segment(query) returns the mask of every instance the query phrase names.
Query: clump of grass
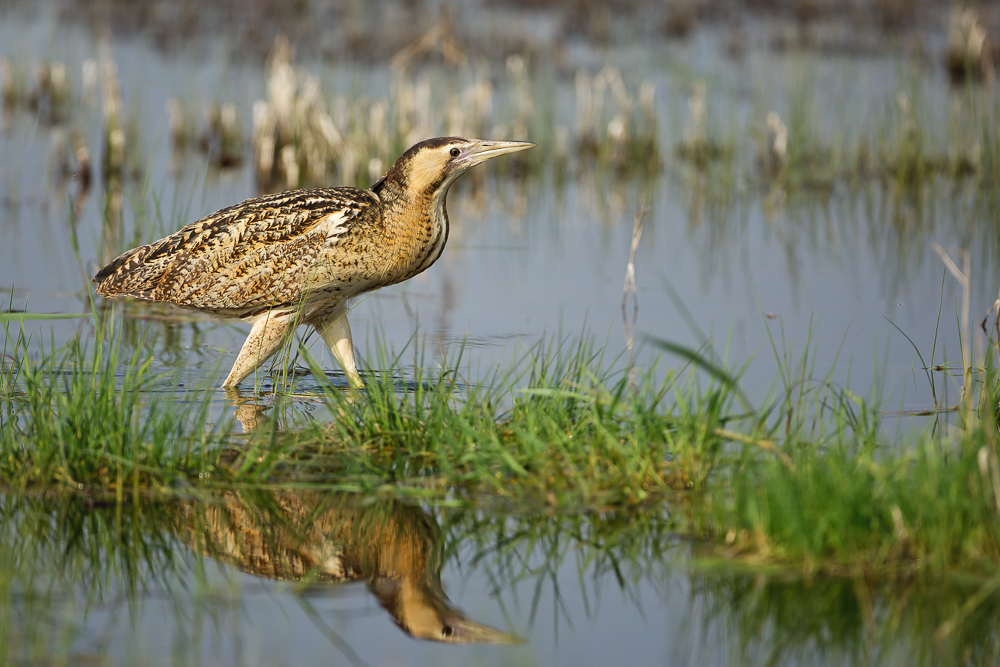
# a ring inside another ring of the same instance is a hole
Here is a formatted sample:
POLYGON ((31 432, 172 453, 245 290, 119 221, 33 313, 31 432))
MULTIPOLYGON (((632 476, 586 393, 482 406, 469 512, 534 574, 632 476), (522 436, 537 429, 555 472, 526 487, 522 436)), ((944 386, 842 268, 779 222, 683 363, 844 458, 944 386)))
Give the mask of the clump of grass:
POLYGON ((688 98, 689 121, 682 139, 676 146, 676 153, 680 158, 693 164, 700 169, 704 169, 711 163, 731 156, 733 148, 716 140, 709 131, 707 100, 707 87, 704 81, 696 81, 688 98))
POLYGON ((598 163, 608 165, 620 173, 656 173, 661 160, 658 137, 658 121, 655 104, 655 87, 649 80, 640 83, 638 95, 630 92, 620 71, 609 65, 593 76, 582 70, 576 73, 576 148, 580 159, 597 159, 598 163))
POLYGON ((210 165, 216 168, 232 168, 240 165, 244 158, 244 141, 239 111, 233 102, 210 102, 204 110, 200 123, 186 107, 180 98, 174 97, 166 102, 173 168, 179 170, 179 159, 188 147, 195 146, 207 159, 210 165))
POLYGON ((22 105, 36 115, 40 122, 47 125, 56 125, 64 120, 68 112, 72 96, 72 92, 66 65, 63 61, 46 62, 36 62, 30 84, 26 80, 26 76, 10 57, 4 55, 0 60, 0 105, 5 113, 9 113, 17 106, 22 105))
MULTIPOLYGON (((826 431, 819 433, 802 427, 813 418, 779 404, 772 414, 780 415, 788 409, 781 449, 790 457, 785 463, 749 450, 721 466, 704 496, 706 512, 696 514, 695 526, 710 533, 726 554, 754 562, 783 563, 810 573, 818 571, 846 575, 901 575, 962 569, 993 574, 1000 563, 1000 470, 997 409, 1000 392, 997 342, 987 337, 988 348, 974 367, 970 351, 963 354, 962 394, 956 426, 944 430, 932 428, 908 438, 904 444, 889 447, 879 435, 877 410, 849 392, 828 414, 826 431)), ((786 392, 802 385, 803 378, 793 384, 785 381, 786 392)), ((771 433, 778 435, 777 422, 771 433)))
MULTIPOLYGON (((263 188, 335 181, 364 184, 375 181, 401 152, 418 141, 437 135, 494 136, 528 139, 553 134, 565 134, 555 142, 556 163, 564 166, 570 142, 566 126, 554 127, 554 119, 545 115, 556 108, 554 88, 534 73, 524 56, 512 55, 506 61, 505 95, 495 95, 488 66, 473 66, 467 59, 457 58, 446 68, 447 78, 441 79, 426 71, 410 71, 410 65, 393 67, 390 91, 386 98, 324 93, 317 78, 304 69, 294 66, 288 41, 278 38, 268 66, 267 97, 254 103, 253 145, 258 184, 263 188)), ((611 167, 620 172, 654 173, 660 165, 655 89, 649 81, 641 83, 638 93, 628 90, 620 71, 607 67, 593 77, 581 70, 577 75, 576 153, 585 161, 611 167)), ((517 159, 522 166, 538 165, 530 157, 517 159)))
POLYGON ((378 364, 383 370, 360 395, 332 389, 322 396, 335 418, 328 424, 313 423, 287 433, 261 427, 244 442, 204 429, 206 402, 191 415, 153 400, 150 368, 141 344, 126 358, 109 330, 89 348, 77 342, 35 360, 18 344, 5 371, 2 397, 4 408, 0 429, 0 478, 6 486, 21 489, 67 488, 102 494, 167 493, 177 485, 320 484, 336 488, 423 497, 437 501, 532 503, 556 506, 632 505, 667 496, 672 488, 688 488, 704 482, 721 437, 712 431, 712 422, 723 417, 725 398, 718 393, 684 398, 684 407, 668 408, 667 395, 677 390, 681 377, 671 371, 645 374, 634 389, 626 373, 615 373, 591 345, 551 345, 533 349, 506 371, 496 371, 481 382, 460 382, 453 365, 429 375, 419 370, 401 387, 398 359, 378 364))
POLYGON ((979 18, 975 9, 958 5, 951 8, 949 14, 945 63, 950 80, 955 85, 960 85, 969 80, 993 83, 994 73, 992 47, 987 30, 979 18))
POLYGON ((112 329, 99 328, 91 347, 76 339, 63 348, 46 352, 36 359, 20 334, 13 334, 6 326, 6 339, 15 341, 5 359, 0 392, 0 482, 5 487, 23 492, 32 489, 71 489, 102 494, 112 493, 120 500, 124 494, 161 490, 212 470, 216 459, 208 446, 212 439, 204 427, 208 407, 204 401, 188 415, 157 403, 150 392, 154 379, 140 345, 126 358, 112 329))
POLYGON ((755 561, 794 564, 807 572, 820 571, 839 574, 868 573, 910 575, 925 570, 941 572, 959 565, 980 571, 993 569, 1000 560, 999 488, 993 482, 998 450, 980 430, 952 443, 930 435, 922 436, 912 450, 878 456, 872 442, 833 441, 821 449, 801 447, 791 458, 793 469, 759 457, 748 457, 727 468, 709 491, 711 510, 699 524, 711 530, 728 554, 755 561))
POLYGON ((775 396, 754 407, 739 389, 738 375, 729 374, 713 356, 653 339, 652 344, 683 359, 684 368, 668 368, 657 360, 633 374, 588 342, 544 342, 497 369, 478 377, 461 367, 461 353, 433 371, 418 353, 410 371, 397 356, 379 358, 363 392, 330 387, 307 398, 324 402, 331 417, 279 431, 276 421, 256 417, 254 432, 240 438, 204 428, 207 401, 188 414, 152 400, 149 363, 139 347, 126 358, 109 331, 99 335, 91 349, 77 343, 34 360, 20 341, 5 358, 0 425, 0 482, 15 489, 73 489, 125 499, 147 493, 169 494, 177 489, 303 486, 518 513, 589 508, 684 506, 677 532, 706 537, 725 555, 754 563, 771 563, 812 573, 905 575, 956 570, 990 572, 1000 563, 1000 462, 998 458, 996 344, 976 368, 962 374, 967 387, 958 426, 907 437, 907 447, 888 445, 880 435, 877 397, 868 401, 817 376, 807 353, 798 359, 776 352, 783 369, 775 396))
MULTIPOLYGON (((475 381, 459 379, 458 364, 446 364, 434 374, 427 374, 419 362, 401 393, 399 360, 382 359, 379 377, 369 379, 367 390, 359 394, 330 390, 325 397, 334 419, 291 433, 274 435, 286 457, 269 474, 288 475, 318 483, 350 483, 350 488, 474 504, 499 502, 511 506, 596 506, 646 503, 703 480, 710 465, 702 463, 720 437, 702 433, 706 424, 665 408, 680 378, 668 370, 659 381, 654 372, 642 377, 635 392, 626 373, 614 373, 592 346, 581 342, 575 346, 552 344, 531 349, 511 367, 475 381)), ((259 455, 255 444, 245 456, 259 455)))
MULTIPOLYGON (((266 94, 247 110, 225 103, 208 105, 200 130, 175 97, 169 104, 169 131, 174 148, 197 141, 213 166, 238 166, 250 145, 259 188, 270 189, 341 183, 366 185, 377 179, 401 152, 417 141, 436 135, 495 136, 538 141, 549 149, 511 159, 509 169, 555 169, 557 175, 588 173, 595 166, 625 176, 650 177, 664 167, 692 166, 697 178, 728 180, 719 189, 744 191, 746 182, 759 184, 774 196, 798 189, 834 190, 839 183, 863 188, 874 179, 899 190, 918 190, 935 179, 969 180, 987 189, 997 181, 997 109, 995 88, 971 86, 952 92, 946 111, 936 90, 924 95, 919 75, 859 107, 853 102, 828 122, 823 110, 831 98, 806 84, 783 91, 788 103, 741 114, 742 102, 732 90, 724 100, 734 111, 722 124, 708 114, 709 88, 696 81, 687 98, 687 119, 664 135, 660 130, 667 108, 652 84, 609 66, 593 73, 581 68, 572 79, 519 53, 506 58, 506 76, 469 57, 445 58, 445 62, 391 69, 388 80, 349 89, 330 89, 322 78, 295 63, 288 39, 276 39, 266 71, 266 94), (567 86, 575 86, 575 112, 562 102, 567 86), (244 136, 240 115, 252 116, 252 134, 244 136)), ((33 66, 0 58, 0 125, 10 122, 11 111, 25 107, 41 121, 66 125, 71 142, 57 140, 51 166, 54 174, 76 173, 86 184, 92 155, 110 181, 141 173, 138 124, 128 119, 114 61, 108 51, 100 48, 99 61, 85 61, 79 86, 68 68, 57 62, 33 66), (100 138, 85 137, 79 112, 89 106, 99 87, 103 121, 100 138)), ((802 79, 813 80, 812 69, 802 79)))
POLYGON ((24 95, 25 86, 23 81, 23 77, 16 71, 12 59, 8 56, 0 57, 0 102, 5 113, 9 113, 19 102, 24 95))

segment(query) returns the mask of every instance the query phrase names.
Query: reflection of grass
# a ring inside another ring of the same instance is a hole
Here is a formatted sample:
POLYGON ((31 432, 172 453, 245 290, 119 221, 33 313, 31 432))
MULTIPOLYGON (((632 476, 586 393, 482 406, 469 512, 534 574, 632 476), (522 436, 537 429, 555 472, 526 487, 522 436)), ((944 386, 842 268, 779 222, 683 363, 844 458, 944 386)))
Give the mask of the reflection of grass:
POLYGON ((449 549, 463 559, 463 568, 483 570, 500 594, 517 585, 521 586, 520 608, 530 608, 532 616, 554 614, 556 625, 578 626, 586 617, 602 627, 602 597, 619 595, 639 608, 652 609, 684 597, 682 576, 690 580, 689 618, 679 630, 676 662, 735 664, 994 664, 1000 647, 995 629, 1000 613, 1000 597, 995 595, 996 578, 947 573, 939 577, 867 577, 860 573, 834 577, 813 577, 777 568, 735 566, 731 561, 720 561, 715 551, 677 539, 684 512, 610 511, 567 515, 529 515, 512 518, 457 511, 445 511, 442 524, 449 537, 449 549), (583 609, 566 603, 565 592, 584 601, 583 609), (539 606, 548 597, 553 608, 539 606))
MULTIPOLYGON (((5 546, 0 556, 0 661, 73 664, 115 652, 122 633, 130 633, 125 617, 143 629, 158 605, 164 605, 174 659, 185 662, 249 639, 256 616, 236 569, 254 570, 244 564, 218 571, 202 553, 233 565, 232 559, 207 548, 206 539, 239 551, 253 544, 247 557, 271 556, 253 561, 266 570, 295 572, 298 582, 270 589, 276 604, 307 607, 326 585, 315 564, 296 568, 298 554, 314 552, 314 540, 329 535, 338 517, 362 538, 366 529, 395 518, 398 527, 411 525, 424 540, 409 540, 412 547, 431 550, 432 568, 451 563, 468 579, 489 581, 498 598, 474 603, 475 611, 502 606, 513 627, 528 636, 547 631, 550 616, 557 627, 593 627, 597 633, 615 627, 606 602, 621 597, 625 606, 652 611, 663 605, 690 609, 690 619, 678 629, 677 662, 708 650, 717 662, 795 664, 992 664, 996 659, 999 606, 994 595, 969 609, 967 603, 992 582, 981 578, 954 575, 935 578, 818 578, 733 571, 729 564, 707 561, 690 569, 691 544, 676 538, 685 514, 629 508, 572 514, 532 513, 512 517, 457 509, 430 511, 391 500, 373 500, 322 492, 250 491, 243 493, 128 506, 93 503, 82 497, 0 497, 0 530, 5 546), (235 497, 249 522, 231 513, 235 497), (290 509, 300 511, 301 523, 289 520, 290 509), (690 594, 680 581, 690 577, 690 594), (583 607, 568 602, 580 596, 583 607), (91 642, 96 631, 104 641, 91 642)), ((296 641, 313 644, 325 629, 308 626, 295 632, 296 641)), ((146 656, 147 644, 140 642, 131 654, 137 665, 146 656)), ((378 536, 384 550, 392 550, 391 536, 378 536)), ((277 647, 286 635, 280 625, 274 629, 277 647)), ((352 648, 365 655, 370 648, 362 643, 352 648)), ((328 632, 343 630, 328 618, 328 632)), ((389 560, 389 567, 411 561, 389 560)))
MULTIPOLYGON (((512 516, 460 509, 429 510, 388 499, 373 499, 332 493, 252 490, 237 494, 187 496, 181 501, 127 505, 94 503, 80 496, 0 496, 0 530, 5 546, 0 556, 0 661, 73 664, 118 651, 122 635, 145 630, 161 605, 167 608, 156 630, 172 633, 171 654, 185 664, 222 647, 238 646, 254 628, 254 610, 237 569, 245 569, 264 579, 294 572, 293 583, 268 589, 276 604, 307 609, 328 584, 319 573, 323 563, 302 562, 301 554, 320 553, 338 524, 351 527, 345 543, 364 541, 366 530, 394 522, 406 546, 427 551, 429 560, 372 560, 375 568, 430 565, 435 576, 442 564, 461 568, 463 580, 488 580, 498 598, 474 602, 475 611, 501 606, 512 627, 529 637, 547 631, 550 617, 557 628, 593 627, 599 633, 613 626, 607 600, 653 613, 662 606, 691 610, 688 620, 676 630, 678 662, 708 651, 718 662, 795 664, 994 664, 997 651, 998 599, 991 594, 996 580, 950 573, 931 578, 810 577, 737 568, 708 559, 691 562, 692 544, 678 538, 688 507, 672 512, 623 508, 571 514, 536 512, 512 516), (230 554, 252 546, 245 554, 262 572, 234 561, 230 554), (220 572, 203 553, 233 566, 220 572)), ((325 626, 297 628, 294 641, 312 644, 321 633, 342 631, 334 615, 325 626)), ((130 655, 138 665, 149 649, 141 634, 130 655)), ((394 536, 374 534, 373 545, 392 553, 394 536)), ((273 630, 277 647, 286 635, 279 623, 273 630)), ((352 648, 365 655, 371 647, 358 643, 352 648)))
MULTIPOLYGON (((198 654, 197 633, 187 633, 186 625, 217 620, 231 590, 213 590, 204 568, 195 567, 173 534, 176 520, 169 505, 154 503, 135 504, 122 512, 122 505, 96 505, 85 497, 49 496, 35 497, 0 494, 0 538, 5 546, 0 552, 0 664, 91 664, 96 655, 119 647, 107 645, 117 632, 142 613, 142 602, 150 597, 172 604, 178 638, 187 636, 188 642, 175 641, 176 658, 189 652, 180 662, 190 664, 198 654), (85 633, 93 629, 103 637, 98 641, 85 633), (199 612, 191 617, 192 607, 199 612)), ((141 664, 160 664, 150 660, 141 664)))
POLYGON ((717 571, 696 574, 693 579, 693 606, 703 610, 692 623, 721 624, 733 639, 730 647, 732 664, 972 664, 976 665, 995 664, 1000 650, 996 629, 1000 607, 1000 598, 992 594, 973 610, 964 609, 965 602, 984 589, 995 586, 996 581, 964 578, 870 580, 860 576, 839 578, 762 577, 755 573, 736 574, 717 571))

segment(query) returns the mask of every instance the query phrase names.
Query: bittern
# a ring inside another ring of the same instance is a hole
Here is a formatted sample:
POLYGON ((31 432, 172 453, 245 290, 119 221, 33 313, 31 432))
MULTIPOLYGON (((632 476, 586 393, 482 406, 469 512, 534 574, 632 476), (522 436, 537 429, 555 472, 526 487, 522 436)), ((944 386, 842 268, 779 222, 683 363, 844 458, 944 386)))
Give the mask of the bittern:
POLYGON ((363 386, 357 370, 350 326, 346 317, 352 298, 408 279, 428 269, 442 254, 450 230, 446 204, 448 189, 463 172, 491 158, 533 147, 533 143, 448 137, 426 140, 409 148, 369 190, 347 187, 296 190, 258 197, 218 211, 158 241, 129 250, 100 269, 93 279, 98 294, 161 301, 253 324, 223 387, 234 387, 275 354, 298 324, 313 325, 330 348, 353 386, 363 386))

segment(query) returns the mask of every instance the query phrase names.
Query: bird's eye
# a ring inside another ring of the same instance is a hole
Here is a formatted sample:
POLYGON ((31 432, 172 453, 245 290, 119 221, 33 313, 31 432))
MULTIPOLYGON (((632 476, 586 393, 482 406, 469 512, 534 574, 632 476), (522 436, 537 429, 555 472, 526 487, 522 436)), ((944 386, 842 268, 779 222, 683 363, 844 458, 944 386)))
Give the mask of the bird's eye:
POLYGON ((456 147, 457 148, 453 148, 450 150, 450 154, 454 159, 454 157, 458 157, 461 153, 460 149, 456 147))
MULTIPOLYGON (((442 629, 442 637, 448 637, 452 636, 453 632, 452 626, 448 625, 444 625, 442 629)), ((453 149, 456 150, 458 149, 453 149)))

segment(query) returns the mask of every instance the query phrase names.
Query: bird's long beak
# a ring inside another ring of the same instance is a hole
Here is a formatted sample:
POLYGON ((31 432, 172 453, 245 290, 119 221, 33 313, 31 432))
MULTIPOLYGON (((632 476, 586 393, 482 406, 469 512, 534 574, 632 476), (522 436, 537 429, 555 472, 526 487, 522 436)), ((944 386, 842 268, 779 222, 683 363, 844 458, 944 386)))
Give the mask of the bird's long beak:
POLYGON ((527 149, 537 145, 530 142, 506 141, 493 141, 477 140, 475 144, 470 148, 464 157, 463 161, 467 162, 469 166, 474 166, 494 157, 527 149))

